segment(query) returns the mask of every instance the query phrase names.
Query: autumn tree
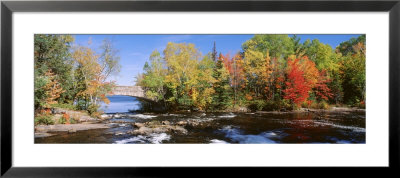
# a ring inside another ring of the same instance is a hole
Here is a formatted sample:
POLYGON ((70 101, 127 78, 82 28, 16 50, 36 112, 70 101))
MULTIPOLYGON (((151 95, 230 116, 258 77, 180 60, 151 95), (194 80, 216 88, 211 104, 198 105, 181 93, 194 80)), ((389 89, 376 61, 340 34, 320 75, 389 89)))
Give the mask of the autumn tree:
POLYGON ((100 48, 101 52, 100 56, 99 57, 98 62, 100 65, 101 69, 100 73, 101 73, 103 77, 102 76, 103 81, 100 82, 105 82, 110 76, 118 74, 120 72, 121 66, 119 62, 120 61, 120 57, 118 53, 118 51, 114 46, 111 40, 107 39, 104 39, 100 48))
POLYGON ((106 82, 103 73, 103 66, 99 62, 99 56, 91 48, 82 46, 78 46, 72 54, 73 59, 74 59, 76 64, 75 75, 75 86, 78 92, 76 95, 76 100, 80 109, 88 110, 90 114, 91 113, 95 113, 99 107, 98 101, 102 101, 106 103, 110 103, 106 96, 107 93, 112 89, 113 83, 111 82, 106 82))
POLYGON ((166 47, 164 51, 164 59, 166 63, 168 71, 165 79, 169 90, 170 96, 167 101, 169 102, 178 104, 182 108, 189 109, 193 104, 193 92, 192 87, 196 84, 198 77, 198 62, 201 54, 196 48, 193 44, 179 43, 175 43, 169 42, 166 47))
POLYGON ((365 66, 366 54, 365 45, 361 42, 353 45, 353 49, 354 53, 347 53, 347 55, 343 57, 343 60, 341 64, 341 75, 342 83, 344 94, 344 102, 351 105, 356 105, 362 103, 360 102, 365 102, 366 86, 366 70, 365 66))
POLYGON ((146 63, 144 67, 144 71, 143 78, 141 82, 143 87, 145 87, 146 91, 146 96, 155 100, 156 101, 161 101, 165 102, 165 96, 166 92, 165 83, 165 77, 167 73, 167 70, 164 65, 163 60, 160 53, 156 50, 151 53, 149 60, 150 60, 150 64, 146 63))
POLYGON ((314 87, 314 91, 316 96, 317 101, 329 101, 333 96, 332 91, 327 84, 331 81, 328 78, 325 70, 322 70, 319 74, 318 80, 314 87))
POLYGON ((144 67, 145 72, 137 76, 137 85, 145 87, 148 96, 157 100, 164 99, 172 109, 224 110, 234 108, 238 102, 240 106, 246 105, 257 110, 266 109, 278 109, 290 107, 289 102, 294 106, 310 107, 310 104, 326 105, 326 103, 340 103, 344 101, 348 103, 363 103, 365 99, 365 49, 364 36, 341 43, 335 51, 328 44, 324 44, 317 40, 306 40, 303 44, 298 36, 280 35, 256 35, 242 44, 242 51, 232 56, 228 54, 221 54, 217 58, 215 44, 209 53, 203 57, 193 44, 179 43, 168 43, 163 53, 154 55, 158 60, 150 59, 150 63, 146 63, 144 67))
POLYGON ((36 77, 45 76, 49 69, 54 75, 54 79, 63 82, 59 82, 60 87, 66 92, 61 93, 57 100, 62 103, 73 103, 73 97, 76 92, 73 87, 73 77, 72 79, 73 68, 70 51, 72 44, 74 41, 74 37, 70 35, 56 35, 34 34, 34 58, 35 78, 35 82, 40 79, 36 77))
POLYGON ((61 94, 65 92, 61 86, 60 82, 56 79, 56 77, 50 69, 43 75, 38 76, 38 72, 36 70, 35 73, 35 103, 35 107, 36 111, 38 111, 45 108, 50 108, 51 106, 49 105, 58 103, 57 101, 61 94))
POLYGON ((232 104, 236 105, 241 97, 242 97, 242 92, 241 92, 245 87, 245 83, 246 81, 244 67, 244 62, 240 53, 237 53, 231 60, 230 64, 231 66, 229 72, 231 80, 231 85, 233 89, 233 99, 234 103, 232 104))
POLYGON ((271 77, 272 69, 270 63, 270 57, 268 51, 267 51, 265 55, 261 52, 248 49, 244 53, 244 69, 246 74, 247 82, 246 86, 253 97, 257 98, 265 96, 269 89, 268 85, 271 77))
POLYGON ((309 96, 309 92, 311 88, 306 79, 304 71, 302 69, 300 62, 301 58, 296 58, 298 59, 293 59, 288 61, 287 74, 286 89, 282 91, 285 93, 284 98, 289 100, 294 104, 298 106, 307 100, 309 96))
POLYGON ((340 45, 336 48, 336 52, 338 53, 340 53, 344 56, 347 56, 349 54, 355 54, 356 52, 354 48, 352 47, 360 43, 364 44, 365 46, 366 42, 366 36, 364 33, 356 38, 354 37, 350 39, 339 44, 340 45))
POLYGON ((198 69, 199 73, 198 74, 198 79, 197 83, 194 87, 193 94, 194 103, 195 107, 199 108, 199 110, 211 110, 213 100, 213 96, 215 96, 215 91, 213 87, 215 82, 218 81, 213 77, 213 73, 215 68, 215 64, 213 60, 212 59, 211 55, 205 55, 201 61, 199 62, 198 69))
POLYGON ((254 37, 247 41, 242 44, 242 47, 243 51, 247 51, 248 49, 256 51, 263 53, 263 55, 266 55, 267 51, 268 51, 271 58, 275 58, 279 59, 282 58, 286 58, 290 55, 294 54, 294 42, 288 35, 266 34, 254 35, 254 37))
MULTIPOLYGON (((256 35, 252 38, 244 43, 243 43, 242 47, 244 59, 245 59, 246 52, 250 54, 252 50, 263 54, 263 58, 270 62, 263 70, 270 76, 268 78, 264 78, 265 86, 263 87, 265 92, 264 100, 269 100, 271 99, 276 102, 280 102, 282 95, 282 88, 285 84, 285 76, 284 78, 287 63, 286 59, 291 55, 302 52, 302 46, 299 41, 301 41, 295 37, 291 38, 287 35, 265 35, 256 35)), ((247 73, 246 77, 249 83, 247 84, 251 84, 251 80, 255 80, 250 74, 250 78, 247 73)), ((251 89, 247 95, 247 99, 250 99, 253 92, 252 93, 251 89)), ((247 67, 246 71, 251 71, 252 67, 247 67)), ((248 85, 246 88, 252 87, 248 85)))
MULTIPOLYGON (((307 101, 310 95, 311 90, 318 85, 318 89, 325 89, 325 84, 323 80, 319 81, 319 80, 324 78, 322 78, 320 73, 316 67, 314 62, 308 59, 309 58, 305 56, 301 58, 295 58, 293 57, 288 59, 287 75, 286 88, 284 91, 285 95, 284 98, 292 101, 292 103, 298 106, 303 103, 307 101)), ((322 92, 317 93, 323 97, 322 94, 327 94, 322 92)))

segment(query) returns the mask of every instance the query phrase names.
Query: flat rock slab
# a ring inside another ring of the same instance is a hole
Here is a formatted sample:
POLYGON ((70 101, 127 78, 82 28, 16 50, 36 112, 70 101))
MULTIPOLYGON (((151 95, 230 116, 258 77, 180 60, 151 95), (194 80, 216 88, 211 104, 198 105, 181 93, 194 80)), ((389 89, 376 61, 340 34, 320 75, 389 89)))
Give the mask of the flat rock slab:
POLYGON ((58 124, 54 125, 41 125, 35 126, 35 133, 57 132, 73 132, 85 130, 95 129, 110 128, 110 127, 104 124, 71 124, 67 125, 63 124, 58 124))
POLYGON ((44 133, 35 133, 34 136, 35 138, 39 138, 52 136, 56 134, 44 133))

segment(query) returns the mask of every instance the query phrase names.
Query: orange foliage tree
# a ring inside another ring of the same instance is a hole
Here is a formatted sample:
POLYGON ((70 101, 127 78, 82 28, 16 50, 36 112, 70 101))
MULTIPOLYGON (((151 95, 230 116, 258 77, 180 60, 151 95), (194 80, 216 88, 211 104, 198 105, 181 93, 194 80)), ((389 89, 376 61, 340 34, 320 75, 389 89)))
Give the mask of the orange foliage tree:
POLYGON ((55 79, 55 77, 54 73, 50 70, 48 70, 45 74, 46 79, 47 77, 47 82, 45 86, 44 87, 45 92, 47 97, 46 97, 44 102, 46 108, 49 108, 51 104, 56 104, 57 102, 57 100, 64 91, 61 86, 59 82, 55 79))
POLYGON ((235 105, 239 94, 239 92, 238 91, 243 89, 245 86, 246 81, 244 67, 243 68, 244 63, 242 57, 239 52, 237 54, 232 57, 231 58, 229 54, 224 55, 222 54, 221 53, 220 58, 223 62, 225 67, 228 71, 230 76, 230 84, 233 89, 234 99, 233 101, 235 105))

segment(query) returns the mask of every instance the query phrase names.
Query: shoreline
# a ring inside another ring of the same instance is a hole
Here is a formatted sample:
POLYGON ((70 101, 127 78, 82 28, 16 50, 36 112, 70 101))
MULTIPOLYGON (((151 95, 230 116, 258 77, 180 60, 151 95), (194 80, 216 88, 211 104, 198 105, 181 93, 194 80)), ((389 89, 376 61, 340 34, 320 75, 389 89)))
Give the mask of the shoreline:
MULTIPOLYGON (((132 112, 122 112, 120 113, 106 113, 102 114, 102 119, 91 118, 89 122, 82 122, 74 124, 65 124, 43 125, 38 125, 34 127, 34 138, 40 138, 52 136, 67 132, 68 133, 74 133, 78 131, 90 130, 95 129, 106 129, 111 127, 106 123, 101 122, 113 118, 108 115, 128 114, 132 114, 132 112)), ((225 111, 213 112, 191 111, 183 111, 167 112, 167 114, 180 113, 247 113, 270 114, 280 114, 303 113, 308 113, 306 112, 315 113, 337 113, 360 112, 364 112, 367 110, 358 108, 338 107, 333 107, 329 109, 314 109, 302 108, 298 110, 286 111, 263 111, 247 112, 239 111, 233 112, 225 111)), ((141 114, 156 114, 153 112, 141 112, 141 114)), ((78 111, 70 111, 73 112, 80 112, 78 111)))
POLYGON ((41 125, 35 126, 35 138, 39 138, 51 136, 60 134, 57 132, 63 132, 74 133, 78 131, 90 130, 95 129, 103 129, 110 128, 107 124, 91 123, 80 123, 78 124, 65 124, 45 125, 41 125))
POLYGON ((246 111, 242 110, 233 111, 229 110, 213 111, 197 111, 185 110, 181 110, 166 112, 158 112, 142 111, 138 110, 130 112, 126 112, 106 113, 103 114, 114 114, 133 113, 152 114, 156 113, 158 114, 179 113, 293 113, 314 112, 364 112, 367 110, 363 108, 351 107, 332 107, 328 109, 319 109, 305 108, 301 108, 297 110, 290 110, 280 111, 276 110, 266 111, 252 111, 248 110, 246 111))

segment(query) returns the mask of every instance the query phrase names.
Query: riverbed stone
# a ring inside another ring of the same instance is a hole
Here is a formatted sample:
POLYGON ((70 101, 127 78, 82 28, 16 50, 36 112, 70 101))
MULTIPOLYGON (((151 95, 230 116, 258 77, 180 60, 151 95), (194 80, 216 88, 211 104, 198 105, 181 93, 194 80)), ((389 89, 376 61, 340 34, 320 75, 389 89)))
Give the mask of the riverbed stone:
POLYGON ((173 126, 172 132, 175 132, 173 133, 178 132, 185 134, 187 134, 187 130, 185 128, 178 126, 173 126))
POLYGON ((132 125, 137 128, 140 128, 146 126, 142 123, 133 123, 132 125))
POLYGON ((121 132, 117 132, 113 135, 122 135, 126 133, 121 132))
POLYGON ((134 133, 141 134, 149 134, 153 132, 153 129, 146 127, 142 126, 144 127, 140 127, 139 129, 134 131, 134 133))
POLYGON ((108 128, 110 127, 104 124, 71 124, 67 125, 63 124, 57 124, 55 125, 41 125, 35 126, 35 131, 38 132, 68 132, 71 130, 79 131, 81 130, 100 129, 104 128, 108 128))
POLYGON ((75 133, 76 131, 76 129, 72 128, 73 129, 69 129, 68 132, 69 133, 75 133))
POLYGON ((178 124, 177 125, 183 126, 188 124, 188 122, 186 121, 180 121, 176 123, 178 124))
POLYGON ((131 134, 144 134, 159 133, 170 132, 177 133, 181 133, 186 134, 187 132, 187 130, 181 126, 175 125, 163 125, 166 124, 171 124, 170 122, 166 123, 152 122, 148 122, 144 123, 134 123, 133 126, 138 129, 128 132, 131 134))
POLYGON ((47 129, 44 127, 37 126, 36 128, 35 126, 35 133, 43 133, 47 132, 47 129))
POLYGON ((36 133, 35 132, 34 137, 37 138, 47 137, 55 135, 55 134, 48 133, 44 132, 45 133, 36 133))

